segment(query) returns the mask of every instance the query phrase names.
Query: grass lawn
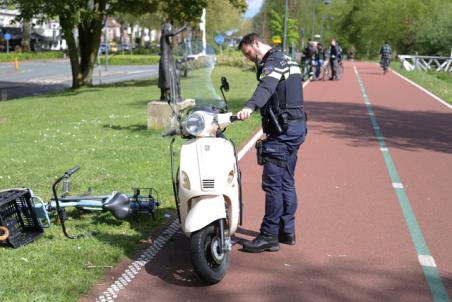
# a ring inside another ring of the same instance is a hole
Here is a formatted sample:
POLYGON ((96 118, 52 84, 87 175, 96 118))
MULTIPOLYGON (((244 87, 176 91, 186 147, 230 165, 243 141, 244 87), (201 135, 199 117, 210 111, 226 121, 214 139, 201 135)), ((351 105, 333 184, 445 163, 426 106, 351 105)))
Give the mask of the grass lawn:
POLYGON ((47 51, 45 52, 10 52, 9 54, 5 53, 0 53, 0 63, 5 62, 15 62, 16 58, 20 63, 20 61, 31 60, 39 60, 54 59, 63 58, 65 54, 61 51, 47 51))
POLYGON ((400 64, 397 60, 391 63, 391 68, 429 91, 441 98, 450 104, 452 104, 452 72, 438 72, 430 71, 432 72, 416 71, 407 71, 401 68, 400 64))
MULTIPOLYGON (((148 65, 159 64, 160 55, 139 55, 135 54, 131 55, 126 53, 125 54, 118 53, 114 54, 108 54, 108 64, 113 65, 148 65)), ((100 57, 100 61, 101 65, 105 64, 105 56, 103 53, 100 57)))
MULTIPOLYGON (((51 196, 51 185, 58 176, 76 164, 80 164, 82 169, 73 176, 73 194, 78 194, 91 187, 94 194, 108 194, 114 191, 130 193, 133 186, 154 187, 158 192, 162 204, 157 222, 147 216, 136 217, 123 221, 116 220, 110 213, 87 214, 75 210, 70 213, 67 225, 70 234, 97 230, 97 235, 86 239, 70 240, 65 238, 59 225, 54 224, 44 232, 43 237, 19 249, 0 247, 0 257, 2 261, 0 268, 0 301, 75 301, 95 285, 104 272, 105 268, 88 269, 87 265, 100 266, 112 266, 127 257, 133 257, 140 248, 139 240, 147 238, 153 228, 164 222, 163 212, 174 210, 170 173, 169 138, 162 138, 159 131, 146 130, 146 117, 147 103, 161 95, 155 78, 151 80, 135 81, 21 99, 0 103, 0 189, 28 187, 45 200, 49 200, 51 196)), ((228 77, 231 89, 227 94, 231 111, 237 112, 252 93, 256 85, 255 74, 231 67, 217 67, 212 74, 214 88, 219 87, 222 74, 228 77)), ((258 128, 260 120, 257 114, 250 121, 234 123, 226 132, 239 146, 258 128)), ((191 72, 188 77, 182 80, 182 96, 187 97, 192 96, 201 78, 202 69, 191 72)))

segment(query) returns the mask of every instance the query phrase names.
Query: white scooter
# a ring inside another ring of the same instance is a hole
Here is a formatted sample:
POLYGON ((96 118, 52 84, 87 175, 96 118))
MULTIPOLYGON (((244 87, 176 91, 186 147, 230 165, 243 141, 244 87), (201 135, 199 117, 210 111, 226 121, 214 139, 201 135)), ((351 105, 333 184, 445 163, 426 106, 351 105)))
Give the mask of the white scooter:
POLYGON ((165 132, 162 136, 179 135, 187 140, 181 146, 178 170, 175 174, 175 161, 173 149, 175 138, 171 140, 170 146, 173 187, 180 225, 186 236, 190 238, 191 252, 193 266, 199 277, 209 284, 215 284, 222 280, 228 270, 232 243, 231 239, 242 219, 242 210, 240 176, 240 170, 233 142, 224 138, 221 131, 238 118, 227 112, 227 104, 223 90, 228 92, 229 86, 226 78, 222 77, 222 84, 220 88, 226 105, 223 110, 212 107, 198 110, 193 110, 182 117, 178 117, 178 126, 165 132))

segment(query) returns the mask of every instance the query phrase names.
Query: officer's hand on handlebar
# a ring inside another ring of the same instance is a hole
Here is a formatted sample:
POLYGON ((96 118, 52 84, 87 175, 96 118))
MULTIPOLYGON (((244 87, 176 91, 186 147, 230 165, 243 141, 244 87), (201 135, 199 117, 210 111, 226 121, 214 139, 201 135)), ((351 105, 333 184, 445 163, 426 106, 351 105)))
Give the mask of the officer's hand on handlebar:
POLYGON ((248 108, 244 107, 246 108, 244 108, 237 113, 237 118, 241 119, 239 120, 244 120, 249 118, 251 115, 253 111, 252 109, 248 108))

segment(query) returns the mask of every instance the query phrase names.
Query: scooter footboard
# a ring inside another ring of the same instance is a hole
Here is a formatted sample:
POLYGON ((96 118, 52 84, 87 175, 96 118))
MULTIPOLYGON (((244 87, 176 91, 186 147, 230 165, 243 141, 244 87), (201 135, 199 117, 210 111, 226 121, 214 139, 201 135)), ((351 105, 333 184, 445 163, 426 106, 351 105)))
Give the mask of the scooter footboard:
POLYGON ((196 231, 202 228, 219 219, 226 218, 225 202, 223 196, 203 196, 202 198, 193 200, 192 206, 187 215, 184 225, 184 229, 185 233, 191 233, 196 231))

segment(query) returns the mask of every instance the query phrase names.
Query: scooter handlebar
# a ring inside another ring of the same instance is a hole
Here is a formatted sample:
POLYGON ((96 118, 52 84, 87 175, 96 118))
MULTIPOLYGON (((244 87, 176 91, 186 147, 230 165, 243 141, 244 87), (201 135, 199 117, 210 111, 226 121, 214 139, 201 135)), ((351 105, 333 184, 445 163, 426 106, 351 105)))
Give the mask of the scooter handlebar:
POLYGON ((230 115, 230 122, 232 123, 236 121, 240 121, 240 120, 236 115, 232 115, 231 117, 230 115))
POLYGON ((180 133, 180 129, 178 128, 169 128, 171 129, 164 130, 161 134, 162 137, 164 137, 176 135, 180 133))
POLYGON ((71 177, 70 176, 75 173, 80 169, 80 165, 76 165, 76 166, 72 168, 65 172, 65 176, 71 177))

